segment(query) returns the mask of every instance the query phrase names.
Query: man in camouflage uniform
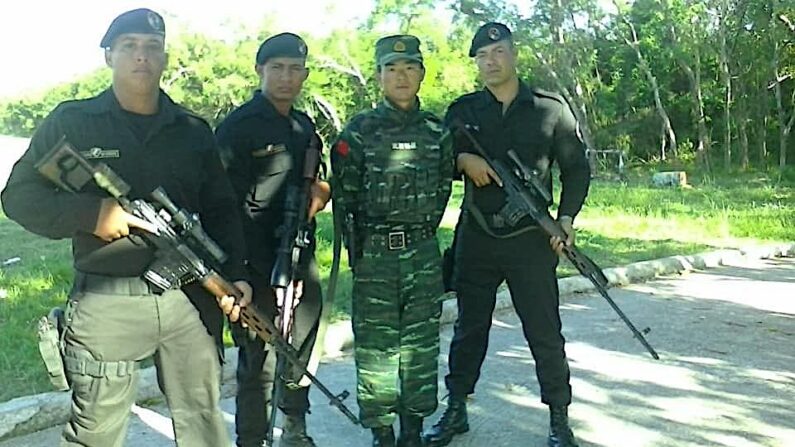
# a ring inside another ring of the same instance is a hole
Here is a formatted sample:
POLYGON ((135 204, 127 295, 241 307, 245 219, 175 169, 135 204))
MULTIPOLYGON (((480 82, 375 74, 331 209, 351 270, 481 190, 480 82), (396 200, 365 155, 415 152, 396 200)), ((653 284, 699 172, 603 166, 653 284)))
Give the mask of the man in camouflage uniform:
POLYGON ((423 418, 433 413, 437 405, 437 378, 442 287, 440 256, 436 232, 449 198, 453 171, 452 149, 440 120, 432 114, 422 111, 416 95, 425 73, 419 40, 415 36, 399 35, 382 38, 376 44, 377 76, 385 98, 376 109, 358 114, 348 123, 332 153, 332 189, 337 213, 341 207, 349 219, 346 240, 354 276, 352 312, 358 385, 357 395, 363 426, 373 429, 373 446, 395 446, 395 437, 392 427, 396 414, 400 417, 399 446, 419 446, 423 418))

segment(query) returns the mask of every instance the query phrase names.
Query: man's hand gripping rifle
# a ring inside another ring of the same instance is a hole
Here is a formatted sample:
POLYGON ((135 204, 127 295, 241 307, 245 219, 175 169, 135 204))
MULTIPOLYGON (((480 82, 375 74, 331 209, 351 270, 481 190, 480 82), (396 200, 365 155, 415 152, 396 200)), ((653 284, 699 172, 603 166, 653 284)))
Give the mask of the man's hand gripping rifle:
MULTIPOLYGON (((507 224, 515 225, 528 215, 549 235, 565 241, 568 236, 557 221, 552 218, 546 209, 539 207, 537 203, 551 203, 550 194, 538 177, 537 173, 529 169, 519 158, 513 150, 508 151, 508 155, 513 163, 513 169, 510 169, 499 160, 491 159, 464 123, 458 121, 453 123, 454 130, 466 136, 478 153, 496 173, 502 181, 502 187, 506 195, 506 203, 500 214, 507 224)), ((654 359, 659 359, 658 355, 642 334, 650 332, 647 327, 641 334, 609 295, 607 291, 608 281, 601 269, 589 258, 572 245, 564 245, 563 252, 567 258, 584 277, 591 281, 600 294, 610 305, 654 359)))
MULTIPOLYGON (((153 199, 164 207, 158 212, 150 202, 138 199, 132 200, 127 197, 130 186, 104 163, 91 164, 63 138, 36 166, 39 172, 59 187, 69 192, 78 192, 87 182, 92 180, 118 200, 124 210, 148 222, 158 230, 154 233, 142 232, 145 239, 155 249, 156 259, 144 275, 145 279, 164 289, 176 288, 196 280, 219 301, 229 295, 239 301, 244 293, 210 266, 205 259, 211 258, 213 263, 222 263, 227 255, 204 231, 197 217, 176 206, 161 187, 152 192, 153 199)), ((264 341, 273 345, 283 358, 309 379, 343 414, 355 424, 360 423, 343 401, 348 391, 335 395, 313 375, 307 371, 296 350, 281 334, 272 321, 252 303, 240 309, 240 322, 251 329, 264 341)))

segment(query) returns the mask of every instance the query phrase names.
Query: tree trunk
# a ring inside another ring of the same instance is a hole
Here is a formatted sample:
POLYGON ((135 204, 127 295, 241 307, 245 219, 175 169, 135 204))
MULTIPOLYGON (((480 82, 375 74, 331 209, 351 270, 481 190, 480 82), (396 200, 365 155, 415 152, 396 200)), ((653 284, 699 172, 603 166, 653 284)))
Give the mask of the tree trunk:
POLYGON ((749 147, 747 129, 748 120, 747 119, 746 101, 747 97, 743 101, 739 102, 736 108, 736 113, 738 124, 738 134, 740 142, 740 158, 741 168, 744 170, 748 169, 749 165, 749 147))
POLYGON ((731 145, 731 117, 732 87, 728 59, 728 53, 726 33, 728 8, 728 0, 723 0, 719 14, 720 64, 720 68, 721 78, 725 92, 724 117, 725 132, 724 133, 724 168, 728 170, 731 165, 732 150, 731 145))
MULTIPOLYGON (((786 113, 783 103, 783 95, 781 85, 781 81, 785 78, 779 75, 779 43, 776 39, 773 50, 773 66, 774 82, 773 87, 775 96, 778 119, 779 135, 779 168, 783 169, 786 165, 788 140, 791 129, 795 120, 795 107, 789 119, 787 121, 786 113)), ((794 90, 792 103, 795 106, 795 92, 794 90)))
POLYGON ((588 151, 588 158, 592 176, 596 171, 596 145, 590 127, 588 119, 587 101, 583 96, 583 89, 576 77, 570 74, 574 72, 569 52, 566 47, 566 40, 563 25, 564 9, 563 0, 555 0, 550 19, 550 33, 557 47, 556 62, 561 72, 569 75, 566 80, 562 79, 558 72, 544 55, 538 52, 537 57, 555 83, 558 91, 568 102, 579 125, 581 136, 588 151), (569 86, 573 86, 574 93, 569 86))
POLYGON ((697 162, 700 167, 708 172, 710 171, 709 152, 711 148, 711 143, 708 130, 707 130, 700 76, 700 57, 698 47, 695 50, 695 70, 688 65, 683 59, 677 58, 678 63, 686 74, 688 78, 690 86, 692 103, 692 112, 696 120, 698 135, 698 143, 696 149, 696 156, 697 162))
POLYGON ((760 133, 760 143, 759 147, 760 167, 766 167, 767 163, 768 152, 767 143, 767 130, 769 118, 765 109, 763 112, 765 114, 763 118, 760 133))
POLYGON ((667 137, 667 141, 663 142, 661 156, 664 161, 666 159, 665 146, 669 146, 674 157, 678 156, 677 149, 676 135, 672 127, 670 119, 662 103, 659 87, 656 78, 652 72, 643 54, 640 50, 640 46, 634 25, 624 16, 619 5, 613 0, 619 18, 626 24, 630 31, 632 40, 625 38, 624 39, 628 46, 634 50, 639 62, 639 66, 647 79, 653 90, 655 105, 656 110, 661 119, 663 128, 663 138, 667 137))

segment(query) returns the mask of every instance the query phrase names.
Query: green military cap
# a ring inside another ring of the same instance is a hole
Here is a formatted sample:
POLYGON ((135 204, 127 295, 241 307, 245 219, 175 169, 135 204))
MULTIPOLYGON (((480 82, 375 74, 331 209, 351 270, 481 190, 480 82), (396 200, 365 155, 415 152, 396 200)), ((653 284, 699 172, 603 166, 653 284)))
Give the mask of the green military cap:
POLYGON ((420 48, 420 41, 417 37, 410 35, 392 35, 380 39, 376 42, 375 57, 377 66, 381 66, 403 59, 416 62, 423 63, 423 57, 420 48))
POLYGON ((116 37, 122 34, 130 33, 151 34, 156 34, 165 37, 165 27, 163 19, 158 13, 146 8, 141 8, 122 13, 113 20, 100 43, 100 47, 105 48, 110 48, 116 37))
POLYGON ((287 57, 306 58, 308 53, 308 49, 306 44, 302 38, 292 33, 286 32, 272 36, 264 41, 260 46, 256 55, 256 63, 260 65, 264 64, 269 59, 275 57, 287 57))
POLYGON ((469 51, 469 56, 474 57, 478 49, 484 46, 512 38, 512 34, 509 28, 504 24, 496 22, 488 22, 480 27, 473 37, 469 51))

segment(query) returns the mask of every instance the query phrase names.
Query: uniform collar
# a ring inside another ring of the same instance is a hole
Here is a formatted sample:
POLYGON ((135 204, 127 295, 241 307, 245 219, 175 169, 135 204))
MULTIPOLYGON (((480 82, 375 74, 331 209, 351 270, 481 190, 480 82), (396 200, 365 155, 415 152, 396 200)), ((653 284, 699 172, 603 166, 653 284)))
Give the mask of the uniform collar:
MULTIPOLYGON (((112 88, 111 86, 88 103, 87 111, 94 114, 111 113, 122 113, 124 112, 112 88)), ((175 104, 171 98, 161 89, 159 92, 159 103, 157 115, 164 122, 170 122, 178 116, 189 114, 186 110, 175 104)))
POLYGON ((384 116, 401 120, 407 120, 416 116, 420 111, 421 106, 419 97, 416 97, 414 105, 410 110, 404 110, 397 107, 390 101, 386 97, 381 101, 377 107, 377 111, 384 116))
MULTIPOLYGON (((534 103, 534 96, 530 87, 523 81, 519 78, 519 85, 517 95, 513 102, 515 103, 524 102, 534 103)), ((480 103, 481 107, 488 107, 498 103, 501 104, 488 88, 484 87, 480 95, 480 103)))
MULTIPOLYGON (((269 117, 282 117, 271 101, 263 94, 261 90, 256 90, 249 102, 251 106, 248 110, 248 113, 252 114, 263 115, 269 117)), ((294 118, 295 109, 291 105, 291 107, 287 117, 294 118)))

